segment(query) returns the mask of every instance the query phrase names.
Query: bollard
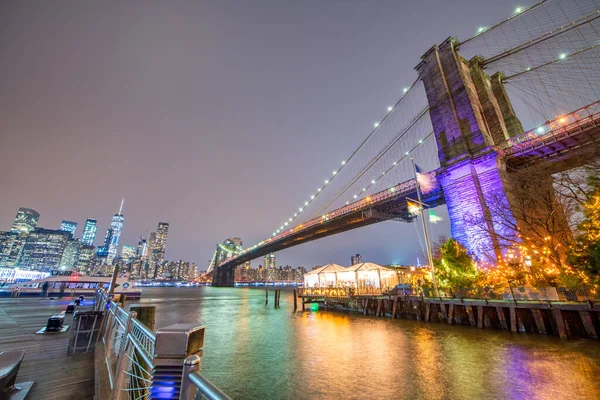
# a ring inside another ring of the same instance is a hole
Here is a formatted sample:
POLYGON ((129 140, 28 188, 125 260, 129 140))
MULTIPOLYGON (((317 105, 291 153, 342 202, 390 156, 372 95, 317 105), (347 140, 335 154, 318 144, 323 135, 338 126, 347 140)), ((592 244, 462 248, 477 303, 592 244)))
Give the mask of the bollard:
POLYGON ((132 304, 129 309, 131 311, 136 311, 137 315, 136 319, 149 329, 149 330, 154 331, 155 329, 155 322, 156 306, 150 305, 132 304))
POLYGON ((184 360, 191 355, 198 354, 201 356, 202 349, 204 342, 204 335, 205 327, 192 324, 176 324, 168 327, 159 329, 156 333, 155 352, 153 359, 152 379, 150 398, 173 399, 179 399, 180 392, 185 383, 182 379, 184 371, 184 360))
POLYGON ((182 377, 181 390, 179 400, 194 400, 197 391, 197 387, 187 378, 190 372, 194 371, 198 372, 200 370, 201 358, 197 355, 190 355, 185 359, 184 364, 182 377))

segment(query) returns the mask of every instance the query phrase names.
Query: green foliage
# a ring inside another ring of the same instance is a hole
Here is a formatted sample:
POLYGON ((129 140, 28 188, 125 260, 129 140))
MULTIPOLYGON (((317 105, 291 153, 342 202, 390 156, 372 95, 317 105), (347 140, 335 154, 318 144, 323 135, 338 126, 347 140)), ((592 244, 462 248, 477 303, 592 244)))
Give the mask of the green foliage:
POLYGON ((473 286, 478 277, 478 271, 474 262, 468 253, 466 248, 453 239, 449 239, 440 247, 440 257, 435 263, 438 279, 440 286, 456 290, 473 286))
POLYGON ((584 273, 593 282, 597 284, 600 283, 600 188, 598 188, 584 205, 583 210, 584 218, 579 227, 581 233, 576 239, 574 244, 569 248, 566 261, 576 269, 584 273))

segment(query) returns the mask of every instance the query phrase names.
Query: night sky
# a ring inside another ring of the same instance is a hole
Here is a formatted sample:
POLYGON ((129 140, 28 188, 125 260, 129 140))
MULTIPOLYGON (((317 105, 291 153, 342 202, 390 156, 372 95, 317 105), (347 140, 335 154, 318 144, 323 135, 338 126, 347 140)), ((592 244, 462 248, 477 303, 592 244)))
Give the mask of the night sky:
MULTIPOLYGON (((190 260, 205 268, 217 242, 238 235, 248 247, 268 237, 339 163, 362 141, 387 105, 395 102, 403 89, 417 78, 413 69, 424 52, 451 35, 466 40, 481 26, 489 26, 509 16, 520 3, 492 0, 340 0, 88 1, 2 0, 0 10, 0 230, 9 230, 19 206, 35 208, 41 215, 39 227, 58 228, 62 219, 78 221, 78 238, 86 217, 96 217, 99 222, 97 245, 102 241, 111 217, 125 197, 125 223, 121 244, 134 245, 141 234, 147 235, 161 220, 171 223, 166 258, 190 260)), ((311 266, 333 262, 348 265, 350 255, 360 252, 365 260, 381 263, 414 263, 421 250, 416 235, 419 225, 385 222, 276 253, 278 265, 311 266)), ((433 238, 449 232, 445 209, 438 211, 446 221, 434 227, 433 238)))

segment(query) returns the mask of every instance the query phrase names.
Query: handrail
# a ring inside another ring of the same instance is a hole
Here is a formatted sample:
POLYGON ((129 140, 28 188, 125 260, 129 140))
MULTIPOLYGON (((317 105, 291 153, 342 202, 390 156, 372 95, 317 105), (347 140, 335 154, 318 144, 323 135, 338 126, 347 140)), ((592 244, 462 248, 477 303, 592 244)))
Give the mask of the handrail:
MULTIPOLYGON (((113 398, 152 398, 155 385, 161 386, 163 382, 159 370, 163 367, 158 360, 165 361, 165 355, 157 354, 157 338, 155 334, 136 318, 136 312, 127 312, 104 291, 98 290, 96 294, 96 309, 104 312, 104 330, 103 339, 105 346, 104 360, 108 371, 109 383, 113 398)), ((180 400, 202 399, 215 400, 226 400, 230 398, 199 373, 200 358, 195 355, 189 356, 196 359, 191 370, 186 370, 186 365, 182 359, 183 374, 180 388, 178 382, 173 394, 177 396, 178 391, 192 394, 188 397, 181 397, 180 400)), ((169 374, 172 375, 177 368, 173 362, 177 363, 177 358, 167 361, 169 374)), ((179 340, 181 336, 173 338, 179 340)))
POLYGON ((230 400, 230 397, 223 392, 211 382, 196 371, 192 371, 188 373, 188 377, 189 381, 193 383, 197 387, 198 391, 196 398, 203 398, 197 396, 201 394, 206 398, 212 400, 230 400))

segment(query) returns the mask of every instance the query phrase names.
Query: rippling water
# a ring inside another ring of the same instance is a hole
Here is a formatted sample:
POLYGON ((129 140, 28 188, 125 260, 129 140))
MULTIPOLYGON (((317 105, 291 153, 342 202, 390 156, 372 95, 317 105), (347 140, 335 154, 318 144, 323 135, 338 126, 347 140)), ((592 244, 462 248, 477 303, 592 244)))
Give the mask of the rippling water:
POLYGON ((600 399, 600 342, 588 340, 562 341, 558 338, 496 331, 484 331, 474 328, 375 318, 337 312, 312 311, 293 313, 291 292, 282 292, 280 309, 273 309, 273 291, 266 307, 264 289, 208 288, 160 288, 144 289, 142 303, 153 303, 157 306, 156 328, 183 322, 206 324, 205 346, 201 372, 235 399, 572 399, 600 399))

